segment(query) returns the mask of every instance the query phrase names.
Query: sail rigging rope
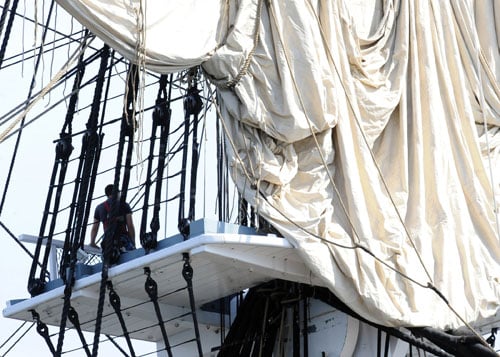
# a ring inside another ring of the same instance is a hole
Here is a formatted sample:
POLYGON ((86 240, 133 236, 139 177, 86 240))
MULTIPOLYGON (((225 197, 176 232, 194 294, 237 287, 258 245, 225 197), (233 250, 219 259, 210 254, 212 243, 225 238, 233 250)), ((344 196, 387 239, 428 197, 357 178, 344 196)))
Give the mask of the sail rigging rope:
POLYGON ((123 332, 123 336, 125 337, 128 348, 132 357, 135 357, 135 353, 128 330, 125 323, 121 309, 121 301, 119 296, 114 289, 111 281, 107 281, 107 285, 109 292, 109 299, 110 303, 113 308, 118 319, 123 332))
POLYGON ((256 6, 256 14, 254 24, 254 31, 252 48, 251 48, 244 61, 242 66, 235 77, 230 80, 224 81, 214 78, 207 73, 204 74, 209 78, 210 78, 211 82, 221 89, 231 89, 235 87, 244 75, 246 75, 257 46, 259 42, 260 31, 261 15, 263 0, 259 0, 256 6))
POLYGON ((6 18, 9 11, 10 4, 10 0, 5 0, 0 18, 0 37, 1 37, 5 23, 6 18))
MULTIPOLYGON (((12 28, 13 22, 15 17, 18 4, 18 0, 14 0, 12 7, 10 10, 10 14, 7 25, 6 30, 2 44, 0 48, 0 68, 2 68, 3 61, 6 51, 12 28)), ((11 1, 6 1, 3 9, 2 16, 1 20, 5 21, 6 12, 8 7, 8 2, 11 1)), ((0 35, 3 27, 3 21, 0 25, 0 35)))
MULTIPOLYGON (((5 340, 0 346, 0 350, 20 331, 28 322, 29 321, 25 321, 5 340)), ((13 343, 5 353, 1 354, 2 357, 6 356, 9 351, 13 349, 13 348, 24 336, 34 325, 34 323, 33 322, 24 333, 13 343)))
MULTIPOLYGON (((123 106, 123 110, 120 133, 120 137, 116 160, 112 197, 111 213, 111 218, 118 216, 119 208, 125 203, 129 180, 133 141, 133 133, 134 127, 131 121, 135 121, 135 98, 138 81, 137 80, 137 67, 130 64, 129 68, 125 90, 125 96, 126 100, 123 106), (120 181, 121 165, 125 143, 125 138, 129 137, 127 150, 122 189, 123 192, 118 203, 118 189, 120 181)), ((119 257, 118 237, 115 237, 117 232, 117 224, 116 220, 111 219, 112 224, 105 230, 103 245, 103 261, 101 273, 101 280, 100 284, 96 323, 93 342, 92 357, 96 357, 98 352, 99 344, 99 339, 102 321, 106 285, 110 265, 116 262, 119 257)))
POLYGON ((95 175, 92 179, 91 174, 93 167, 97 166, 96 159, 97 161, 100 141, 97 131, 97 125, 100 101, 104 84, 106 71, 110 54, 110 50, 108 46, 104 45, 101 55, 101 59, 98 78, 94 94, 93 105, 87 124, 88 131, 82 138, 82 145, 81 158, 77 178, 81 178, 75 184, 73 199, 74 203, 78 192, 77 206, 74 225, 70 225, 73 217, 70 217, 68 227, 74 228, 68 230, 63 249, 61 265, 61 273, 65 282, 63 307, 61 317, 57 347, 57 355, 61 354, 65 333, 65 328, 70 307, 70 301, 74 279, 73 275, 76 263, 77 250, 83 243, 85 228, 83 223, 86 219, 85 214, 88 213, 89 206, 85 212, 85 203, 90 201, 87 197, 93 193, 88 191, 89 185, 89 180, 95 180, 95 175))
POLYGON ((33 319, 37 326, 36 329, 39 334, 39 335, 43 337, 49 349, 53 355, 54 356, 56 356, 56 351, 50 339, 48 331, 49 331, 47 325, 40 320, 40 317, 38 313, 33 309, 31 311, 33 319))
MULTIPOLYGON (((91 43, 95 37, 91 36, 91 38, 84 44, 82 43, 75 51, 66 63, 51 80, 42 90, 37 97, 33 99, 17 118, 0 134, 0 144, 4 141, 9 133, 13 130, 15 126, 21 122, 21 126, 23 126, 26 116, 37 103, 42 100, 45 95, 49 92, 68 70, 72 65, 80 56, 85 50, 89 43, 91 43)), ((31 98, 31 88, 30 93, 28 100, 31 98)), ((19 135, 21 132, 19 130, 19 135)))
POLYGON ((165 349, 169 357, 173 357, 170 345, 165 326, 163 322, 162 323, 163 319, 159 302, 158 301, 158 288, 157 284, 155 280, 151 278, 151 271, 149 267, 144 267, 144 273, 147 277, 145 283, 145 290, 154 306, 155 313, 157 317, 158 321, 158 325, 160 329, 165 347, 165 349))
POLYGON ((86 354, 89 357, 91 356, 90 349, 89 351, 88 345, 83 334, 79 320, 79 317, 77 312, 71 305, 68 312, 68 318, 75 328, 79 337, 86 354))

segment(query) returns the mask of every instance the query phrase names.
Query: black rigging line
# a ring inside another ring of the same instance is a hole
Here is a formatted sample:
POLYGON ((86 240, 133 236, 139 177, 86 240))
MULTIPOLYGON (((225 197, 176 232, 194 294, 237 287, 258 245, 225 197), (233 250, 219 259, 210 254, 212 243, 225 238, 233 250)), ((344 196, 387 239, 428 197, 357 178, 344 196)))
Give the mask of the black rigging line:
MULTIPOLYGON (((0 126, 5 124, 17 115, 23 112, 24 109, 23 106, 26 106, 26 101, 16 106, 6 113, 0 118, 0 126)), ((71 92, 64 97, 46 110, 39 114, 26 124, 25 123, 24 128, 26 126, 35 120, 41 117, 56 106, 67 99, 69 97, 75 93, 71 92)), ((52 88, 52 90, 58 87, 77 73, 78 69, 77 67, 70 70, 64 75, 61 78, 52 88)), ((91 63, 95 60, 100 57, 100 50, 92 55, 83 62, 87 65, 91 63)), ((31 104, 32 100, 38 96, 39 96, 42 91, 42 89, 31 96, 28 100, 28 104, 31 104)), ((82 85, 81 88, 85 87, 90 84, 96 81, 97 76, 92 78, 82 85)), ((13 131, 10 135, 6 136, 4 140, 6 140, 14 134, 16 133, 21 129, 16 129, 18 130, 13 131)))
POLYGON ((120 298, 114 289, 111 281, 107 281, 107 286, 109 290, 109 299, 110 303, 114 310, 119 320, 119 322, 123 332, 123 336, 125 337, 131 356, 135 357, 135 352, 124 320, 121 309, 121 303, 120 298))
MULTIPOLYGON (((0 67, 1 69, 2 65, 10 35, 18 4, 18 0, 14 0, 11 10, 7 25, 6 30, 2 44, 0 48, 0 67)), ((8 6, 8 2, 6 0, 6 4, 7 6, 3 8, 2 18, 4 22, 5 20, 4 12, 8 6)), ((2 26, 3 28, 3 23, 2 26)), ((42 42, 43 44, 43 39, 42 42)))
POLYGON ((48 332, 48 328, 46 324, 41 321, 39 315, 35 310, 31 310, 32 315, 33 319, 37 326, 36 329, 37 331, 44 339, 53 356, 56 356, 56 352, 53 345, 48 332))
POLYGON ((198 114, 200 113, 203 107, 203 103, 199 95, 199 91, 197 88, 197 68, 192 68, 188 73, 188 83, 189 87, 184 98, 184 133, 183 144, 182 169, 180 187, 180 193, 181 195, 179 203, 178 226, 179 231, 186 240, 190 234, 189 226, 194 217, 194 205, 196 185, 196 173, 198 158, 198 150, 197 137, 193 138, 191 173, 190 194, 190 208, 187 219, 185 215, 185 197, 187 169, 187 162, 190 128, 190 117, 193 116, 193 136, 197 135, 198 114))
POLYGON ((187 288, 188 292, 191 311, 195 333, 195 335, 199 357, 203 357, 203 353, 201 344, 201 340, 197 318, 193 287, 192 281, 193 275, 193 269, 190 263, 190 258, 188 253, 183 253, 183 258, 184 262, 183 267, 182 274, 187 284, 187 288))
POLYGON ((106 285, 108 274, 109 266, 119 258, 119 237, 114 238, 117 231, 117 220, 112 218, 118 216, 119 207, 125 202, 128 183, 133 142, 133 130, 134 126, 131 121, 135 121, 135 101, 137 92, 138 80, 138 67, 132 64, 129 69, 126 88, 126 103, 123 109, 122 121, 120 135, 120 141, 117 153, 115 174, 113 191, 112 193, 111 223, 104 233, 103 250, 103 260, 97 312, 96 324, 94 334, 92 357, 96 357, 98 352, 99 342, 106 285), (120 180, 121 164, 126 136, 129 136, 129 146, 127 153, 125 171, 123 181, 121 201, 117 202, 119 184, 120 180))
POLYGON ((108 339, 123 355, 127 357, 129 356, 126 352, 126 351, 121 348, 121 347, 110 335, 106 334, 105 335, 108 339))
POLYGON ((42 267, 39 278, 35 278, 36 268, 33 262, 30 272, 28 289, 32 295, 37 295, 43 290, 45 282, 46 270, 53 235, 60 203, 60 199, 68 166, 68 161, 73 149, 71 137, 72 126, 71 124, 79 94, 79 90, 84 73, 85 67, 83 64, 83 53, 79 60, 77 67, 78 69, 73 86, 73 93, 70 100, 64 124, 60 134, 60 138, 57 143, 56 148, 56 157, 53 168, 43 216, 39 232, 39 237, 35 253, 35 260, 38 261, 43 240, 45 239, 45 231, 48 219, 54 188, 56 189, 53 211, 48 233, 46 240, 45 253, 43 257, 42 267), (58 186, 54 184, 58 173, 59 174, 58 186))
POLYGON ((158 290, 157 283, 151 277, 151 271, 149 267, 145 267, 144 272, 147 276, 145 284, 145 289, 150 299, 153 304, 154 308, 158 321, 158 325, 160 329, 168 356, 172 357, 172 353, 170 345, 163 320, 163 319, 159 303, 158 302, 158 290))
MULTIPOLYGON (((30 22, 37 26, 41 27, 61 36, 71 41, 72 42, 77 42, 81 41, 77 38, 76 39, 72 37, 78 35, 81 31, 68 35, 68 34, 61 32, 54 28, 49 26, 49 22, 48 22, 44 24, 40 22, 36 22, 35 20, 20 14, 15 11, 10 10, 14 15, 30 22)), ((91 48, 97 51, 97 49, 90 46, 88 47, 91 48)), ((24 52, 28 52, 35 49, 31 49, 27 51, 24 52)), ((0 5, 1 8, 4 8, 4 6, 0 5)), ((86 31, 87 30, 82 30, 82 31, 86 31)), ((17 55, 21 55, 22 57, 22 54, 17 55)), ((0 67, 3 68, 5 67, 0 67)))
POLYGON ((5 2, 3 6, 2 13, 0 17, 0 37, 2 34, 3 30, 7 14, 9 6, 10 6, 10 0, 5 0, 5 2))
POLYGON ((15 334, 21 330, 27 322, 28 321, 24 321, 7 339, 0 345, 0 349, 4 347, 8 342, 9 340, 13 338, 15 334))
MULTIPOLYGON (((34 259, 34 255, 26 248, 12 232, 0 221, 0 225, 17 244, 33 259, 34 259)), ((41 267, 43 266, 37 261, 38 265, 41 267)))
POLYGON ((87 343, 84 336, 80 325, 79 318, 77 311, 71 306, 70 307, 68 313, 68 318, 75 328, 79 337, 83 347, 88 357, 89 356, 90 357, 90 351, 87 343))
POLYGON ((166 151, 169 136, 171 113, 170 102, 172 86, 172 75, 170 75, 169 88, 168 94, 166 89, 167 83, 167 76, 163 75, 160 79, 159 84, 159 89, 153 114, 152 129, 152 134, 150 144, 150 154, 148 160, 147 174, 144 193, 144 198, 143 213, 141 222, 140 235, 141 244, 148 254, 151 249, 155 249, 157 245, 157 233, 160 227, 159 216, 163 178, 163 173, 165 165, 166 151), (156 139, 156 131, 160 128, 160 142, 157 167, 155 171, 156 173, 153 217, 150 224, 151 232, 146 234, 147 214, 148 212, 149 190, 152 183, 151 179, 152 173, 151 174, 154 154, 154 146, 156 139))
MULTIPOLYGON (((63 47, 68 46, 68 43, 63 43, 55 46, 55 44, 66 39, 63 38, 58 38, 58 39, 45 43, 45 46, 53 46, 47 49, 43 48, 43 53, 44 55, 48 53, 53 53, 57 50, 63 47)), ((31 55, 9 63, 2 66, 1 69, 3 70, 10 67, 29 60, 35 57, 36 53, 31 55)), ((37 47, 9 57, 4 59, 5 62, 16 58, 22 56, 26 53, 38 50, 42 46, 37 46, 37 47)), ((85 32, 87 30, 82 30, 74 34, 80 34, 85 32)), ((72 41, 77 42, 77 39, 72 41)))
MULTIPOLYGON (((35 324, 36 323, 32 323, 23 333, 9 348, 6 352, 2 354, 2 357, 5 357, 19 342, 31 329, 35 324)), ((12 334, 6 342, 13 336, 12 334)), ((14 334, 18 331, 19 331, 20 328, 14 333, 14 334)), ((2 346, 0 348, 4 346, 4 344, 2 344, 2 346)), ((24 326, 24 322, 23 325, 20 327, 24 326)), ((26 320, 25 323, 27 322, 26 320)))
MULTIPOLYGON (((97 159, 101 140, 97 132, 97 126, 99 114, 99 107, 101 98, 110 54, 110 50, 108 46, 104 45, 101 56, 101 60, 97 82, 93 100, 94 105, 88 119, 87 126, 88 132, 82 138, 82 150, 83 162, 82 175, 77 175, 78 178, 83 178, 79 184, 75 184, 74 199, 78 191, 78 205, 74 219, 73 231, 67 233, 65 241, 61 265, 61 271, 65 284, 64 302, 60 325, 60 330, 57 346, 57 352, 59 356, 62 351, 62 347, 64 338, 66 321, 70 306, 70 299, 72 292, 72 287, 74 282, 73 273, 75 268, 77 251, 83 241, 82 233, 85 233, 85 203, 90 201, 87 197, 93 193, 87 191, 90 185, 89 180, 97 159)), ((72 222, 72 216, 68 222, 72 222)))

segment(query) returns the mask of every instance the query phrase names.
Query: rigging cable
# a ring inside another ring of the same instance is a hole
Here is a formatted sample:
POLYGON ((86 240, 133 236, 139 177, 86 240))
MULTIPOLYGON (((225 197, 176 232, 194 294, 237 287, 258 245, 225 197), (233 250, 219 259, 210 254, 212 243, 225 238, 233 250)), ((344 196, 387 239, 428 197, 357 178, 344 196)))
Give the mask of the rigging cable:
POLYGON ((77 311, 71 306, 70 307, 68 313, 68 318, 75 328, 79 337, 86 354, 89 357, 91 356, 89 348, 84 336, 80 325, 79 318, 77 311))
POLYGON ((152 132, 150 142, 150 148, 145 185, 144 200, 141 223, 140 234, 141 243, 147 254, 151 249, 155 249, 157 245, 157 233, 160 227, 159 218, 160 205, 163 174, 170 122, 171 113, 170 104, 170 96, 172 85, 170 81, 168 94, 166 89, 167 83, 167 75, 162 75, 159 81, 159 89, 155 105, 152 116, 152 132), (156 186, 154 200, 155 200, 153 212, 153 217, 150 224, 151 232, 146 232, 150 186, 152 185, 151 174, 154 155, 154 147, 156 139, 156 133, 159 126, 160 130, 160 143, 158 165, 156 170, 157 174, 155 182, 156 186))
POLYGON ((114 310, 117 316, 125 338, 131 355, 133 357, 135 357, 135 352, 124 320, 123 315, 121 311, 121 303, 120 298, 114 289, 111 281, 107 281, 107 285, 109 292, 109 299, 110 303, 114 310))
POLYGON ((108 339, 123 355, 127 357, 129 356, 126 352, 110 335, 106 334, 105 335, 108 339))
POLYGON ((183 236, 186 240, 190 233, 190 224, 194 218, 196 183, 196 173, 198 161, 198 140, 197 138, 198 116, 203 107, 203 103, 200 97, 197 87, 197 67, 189 69, 188 76, 188 89, 183 101, 184 107, 184 129, 182 165, 182 170, 180 184, 180 195, 178 221, 178 227, 179 231, 183 236), (187 169, 187 162, 189 142, 190 126, 190 121, 191 115, 193 118, 193 135, 190 190, 190 205, 187 219, 185 215, 185 197, 187 169))
MULTIPOLYGON (((7 25, 6 30, 2 44, 0 50, 0 68, 2 68, 2 65, 10 35, 12 28, 13 23, 16 13, 18 4, 18 0, 14 0, 12 6, 10 10, 10 14, 7 25)), ((6 15, 10 1, 6 0, 2 13, 0 21, 1 21, 0 26, 0 36, 2 31, 6 15)))
POLYGON ((160 329, 165 347, 165 349, 169 357, 173 356, 164 323, 163 324, 163 319, 160 307, 158 300, 158 287, 156 282, 151 277, 151 271, 149 267, 145 267, 144 272, 147 276, 145 283, 145 290, 153 304, 154 308, 158 321, 158 325, 160 329))
POLYGON ((189 296, 189 300, 191 309, 191 313, 193 321, 194 328, 199 357, 203 356, 201 341, 198 323, 197 318, 194 294, 192 282, 193 274, 193 269, 190 263, 190 258, 188 253, 183 253, 183 258, 184 262, 183 266, 182 275, 185 280, 187 284, 187 288, 189 296))
POLYGON ((40 316, 39 315, 35 310, 31 310, 32 315, 33 319, 37 326, 36 329, 39 334, 43 337, 46 342, 47 345, 53 356, 56 356, 56 352, 52 343, 49 336, 48 329, 47 325, 40 320, 40 316))
POLYGON ((5 23, 6 18, 9 11, 10 4, 10 0, 5 0, 0 18, 0 37, 1 37, 5 23))
MULTIPOLYGON (((7 351, 0 355, 4 357, 15 347, 15 346, 29 331, 35 324, 36 323, 32 323, 21 335, 22 336, 18 337, 16 341, 9 347, 7 351)), ((28 321, 24 321, 0 346, 0 350, 28 323, 28 321)))
POLYGON ((109 266, 118 260, 120 252, 118 247, 119 241, 119 237, 115 237, 117 230, 117 223, 115 218, 118 214, 120 206, 125 203, 128 186, 128 180, 130 173, 130 164, 133 142, 133 126, 129 123, 136 120, 133 116, 134 111, 135 96, 137 85, 137 67, 134 65, 130 65, 127 77, 126 88, 126 101, 124 105, 121 124, 120 137, 116 160, 115 173, 112 196, 112 202, 110 216, 110 224, 104 233, 103 248, 103 259, 97 311, 97 315, 93 342, 92 357, 96 357, 98 352, 100 331, 102 322, 106 284, 108 277, 109 266), (121 165, 126 136, 129 136, 129 147, 127 151, 127 155, 122 190, 123 194, 119 202, 117 202, 118 194, 118 190, 120 179, 121 165))
POLYGON ((97 166, 96 159, 98 155, 100 144, 100 139, 97 133, 97 126, 99 111, 99 106, 103 88, 107 66, 109 59, 110 51, 108 46, 104 45, 101 56, 101 61, 99 69, 99 74, 94 94, 93 103, 94 104, 87 123, 87 131, 82 138, 82 159, 79 164, 79 168, 83 166, 81 175, 79 174, 75 180, 74 199, 78 190, 78 205, 73 230, 67 232, 63 249, 61 264, 61 274, 65 282, 63 310, 62 310, 57 347, 57 354, 61 355, 68 313, 70 308, 70 301, 74 280, 74 271, 76 263, 77 251, 84 239, 81 235, 83 225, 83 234, 85 231, 85 208, 92 202, 88 198, 92 193, 88 192, 89 184, 89 180, 93 167, 97 166))
POLYGON ((65 122, 61 131, 59 139, 55 148, 56 157, 55 158, 46 201, 34 256, 28 279, 28 290, 32 296, 37 295, 42 292, 45 284, 48 277, 47 266, 48 259, 51 248, 52 237, 54 232, 56 219, 63 187, 68 166, 68 161, 73 149, 71 137, 71 124, 79 93, 79 88, 84 73, 83 54, 80 57, 73 87, 74 90, 67 111, 65 122), (50 206, 52 199, 54 187, 57 187, 53 209, 53 213, 48 235, 45 235, 46 224, 50 213, 50 206), (46 237, 45 252, 39 277, 35 279, 36 271, 36 264, 39 259, 43 243, 46 237), (55 186, 55 180, 59 172, 59 183, 55 186))

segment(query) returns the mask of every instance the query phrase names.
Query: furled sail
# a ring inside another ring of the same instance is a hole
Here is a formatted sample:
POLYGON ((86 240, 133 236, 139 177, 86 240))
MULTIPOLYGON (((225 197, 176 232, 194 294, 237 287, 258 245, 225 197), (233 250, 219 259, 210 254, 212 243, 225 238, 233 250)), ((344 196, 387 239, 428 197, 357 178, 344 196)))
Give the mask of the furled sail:
POLYGON ((219 89, 233 177, 241 193, 296 247, 310 268, 339 298, 364 317, 382 325, 450 327, 462 326, 464 321, 480 321, 500 311, 500 245, 498 223, 500 160, 500 5, 496 0, 470 1, 374 0, 344 1, 182 0, 58 0, 74 17, 125 56, 163 74, 200 64, 219 89), (365 6, 377 8, 363 32, 356 11, 365 6), (456 313, 439 296, 444 296, 456 313))

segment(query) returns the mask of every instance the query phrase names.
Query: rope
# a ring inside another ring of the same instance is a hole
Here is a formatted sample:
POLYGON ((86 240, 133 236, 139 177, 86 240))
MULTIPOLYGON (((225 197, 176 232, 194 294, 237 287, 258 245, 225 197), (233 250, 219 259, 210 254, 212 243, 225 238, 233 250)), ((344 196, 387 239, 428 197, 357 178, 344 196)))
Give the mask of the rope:
MULTIPOLYGON (((32 253, 26 248, 12 232, 6 227, 4 223, 0 221, 0 225, 8 234, 23 250, 26 254, 28 254, 33 260, 34 258, 34 257, 32 253)), ((37 262, 40 267, 41 267, 41 263, 37 262)))
MULTIPOLYGON (((7 25, 6 30, 2 44, 0 48, 0 69, 2 65, 10 35, 18 4, 18 0, 14 0, 10 13, 9 19, 7 25)), ((11 1, 6 0, 3 10, 2 15, 0 27, 0 34, 1 34, 9 4, 7 4, 11 1)))
POLYGON ((118 239, 114 239, 117 228, 117 222, 112 218, 117 217, 119 208, 122 201, 125 202, 128 185, 131 155, 132 138, 129 141, 129 148, 127 151, 127 159, 128 165, 125 166, 125 171, 122 189, 123 194, 119 203, 117 200, 117 196, 120 179, 121 165, 125 141, 125 137, 128 133, 131 137, 134 135, 130 131, 130 127, 127 122, 129 118, 132 120, 129 116, 133 111, 130 106, 134 107, 134 98, 129 88, 137 85, 136 76, 132 74, 137 72, 134 65, 129 66, 128 80, 126 86, 126 103, 124 104, 120 134, 120 139, 116 159, 114 183, 112 197, 112 201, 110 225, 105 232, 105 237, 103 243, 103 261, 101 273, 101 279, 98 302, 96 323, 93 342, 92 357, 97 357, 104 304, 106 284, 108 277, 109 266, 119 258, 118 239))
POLYGON ((150 142, 150 147, 145 185, 144 200, 141 223, 140 234, 141 244, 147 253, 152 249, 156 248, 157 244, 157 233, 159 229, 159 218, 158 214, 160 209, 159 205, 163 175, 163 171, 165 159, 165 153, 168 137, 171 111, 169 101, 170 97, 167 98, 166 86, 167 84, 167 75, 162 75, 159 81, 159 89, 152 117, 152 132, 150 142), (154 209, 153 218, 150 225, 151 229, 151 233, 146 233, 146 229, 148 210, 149 194, 152 183, 151 176, 154 154, 154 149, 156 138, 156 131, 160 126, 160 142, 159 157, 157 171, 154 209))
POLYGON ((87 344, 81 328, 77 311, 71 306, 70 306, 68 314, 68 318, 75 328, 82 344, 82 346, 85 350, 86 354, 90 357, 91 356, 90 351, 87 344))
POLYGON ((0 18, 0 37, 2 34, 3 30, 8 11, 9 11, 10 4, 10 0, 5 0, 0 18))
MULTIPOLYGON (((5 357, 21 340, 31 329, 34 325, 35 327, 35 323, 32 323, 15 342, 11 345, 7 351, 2 354, 2 357, 5 357)), ((19 331, 20 328, 18 328, 14 334, 6 341, 5 342, 0 348, 2 348, 8 340, 10 340, 17 331, 19 331)), ((26 320, 22 325, 21 327, 24 326, 25 322, 26 324, 27 322, 26 320)))
MULTIPOLYGON (((32 101, 29 104, 23 111, 0 135, 0 144, 5 140, 7 136, 20 121, 22 126, 24 125, 24 121, 26 116, 37 103, 42 100, 45 95, 50 91, 61 78, 68 69, 80 56, 86 48, 91 41, 93 41, 93 37, 89 42, 83 46, 81 46, 73 53, 71 57, 67 62, 52 79, 42 90, 38 96, 32 101)), ((30 93, 27 100, 31 97, 31 93, 32 89, 30 89, 30 93)), ((21 132, 19 130, 19 135, 21 132)))
POLYGON ((151 271, 149 267, 145 267, 144 272, 147 276, 145 284, 145 290, 154 306, 154 308, 158 321, 158 325, 160 329, 168 356, 171 357, 173 356, 165 327, 162 322, 163 320, 161 311, 158 300, 158 290, 157 283, 151 277, 151 271))
POLYGON ((31 310, 32 315, 33 319, 37 326, 36 329, 39 334, 39 335, 43 337, 49 349, 54 356, 56 356, 56 352, 48 334, 48 329, 47 325, 40 320, 40 316, 39 315, 35 310, 31 310))
POLYGON ((230 89, 235 87, 236 85, 247 72, 259 41, 260 31, 261 16, 262 6, 263 0, 259 0, 257 6, 255 19, 254 24, 254 28, 253 45, 244 62, 241 68, 237 74, 233 79, 226 81, 221 81, 214 78, 206 74, 211 80, 215 85, 221 89, 230 89))
POLYGON ((189 296, 189 300, 191 309, 191 313, 193 322, 199 357, 203 357, 203 353, 201 344, 201 340, 197 318, 193 287, 192 281, 193 275, 193 270, 190 264, 190 259, 188 253, 183 253, 183 258, 184 262, 183 267, 182 274, 187 284, 187 288, 189 296))
POLYGON ((121 303, 120 299, 118 295, 114 289, 111 281, 107 281, 107 286, 109 290, 109 299, 110 303, 114 310, 117 316, 125 338, 131 355, 133 357, 135 357, 135 352, 126 326, 125 321, 121 312, 121 303))
POLYGON ((106 334, 107 335, 105 335, 112 344, 125 356, 128 357, 128 355, 121 347, 111 336, 106 334))

